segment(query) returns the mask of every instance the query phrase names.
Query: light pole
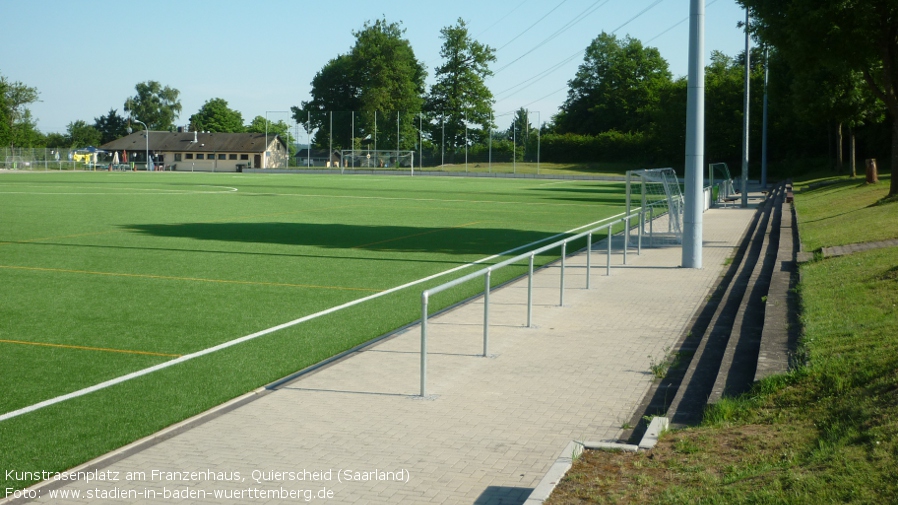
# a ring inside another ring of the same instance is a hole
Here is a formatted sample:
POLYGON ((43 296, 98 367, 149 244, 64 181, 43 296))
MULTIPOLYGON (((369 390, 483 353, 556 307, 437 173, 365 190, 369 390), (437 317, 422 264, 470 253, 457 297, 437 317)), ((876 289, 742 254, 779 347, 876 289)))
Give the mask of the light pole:
POLYGON ((147 125, 141 121, 135 118, 133 118, 134 121, 143 125, 145 129, 146 141, 146 153, 147 171, 150 171, 150 166, 149 149, 148 144, 149 146, 149 131, 147 125))

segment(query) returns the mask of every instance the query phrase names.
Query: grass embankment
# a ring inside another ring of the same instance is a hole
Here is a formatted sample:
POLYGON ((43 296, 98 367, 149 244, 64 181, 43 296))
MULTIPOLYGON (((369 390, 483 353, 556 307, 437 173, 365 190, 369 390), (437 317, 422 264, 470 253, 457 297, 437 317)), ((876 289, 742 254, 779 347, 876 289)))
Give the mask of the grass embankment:
MULTIPOLYGON (((892 247, 803 264, 801 292, 803 333, 799 354, 806 364, 788 374, 769 378, 740 398, 726 399, 707 411, 703 426, 667 433, 653 451, 634 456, 617 453, 587 452, 572 469, 549 503, 808 503, 887 503, 898 497, 898 250, 892 247)), ((839 177, 830 183, 795 193, 800 230, 806 249, 898 237, 898 203, 880 203, 887 192, 888 181, 875 186, 839 177)), ((796 190, 807 188, 809 181, 797 183, 796 190)))

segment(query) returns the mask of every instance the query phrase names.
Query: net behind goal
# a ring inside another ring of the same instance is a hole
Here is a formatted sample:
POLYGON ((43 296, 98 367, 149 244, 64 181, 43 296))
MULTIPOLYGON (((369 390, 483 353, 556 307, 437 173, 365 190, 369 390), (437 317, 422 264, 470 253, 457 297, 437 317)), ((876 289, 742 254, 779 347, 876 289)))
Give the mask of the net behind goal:
POLYGON ((341 171, 352 170, 374 170, 405 171, 414 174, 415 162, 415 151, 391 150, 343 150, 341 153, 341 171))
POLYGON ((682 229, 684 201, 680 183, 673 168, 655 169, 632 170, 627 172, 627 204, 628 214, 632 207, 639 206, 646 209, 645 221, 643 233, 650 237, 650 244, 669 243, 682 244, 682 229))

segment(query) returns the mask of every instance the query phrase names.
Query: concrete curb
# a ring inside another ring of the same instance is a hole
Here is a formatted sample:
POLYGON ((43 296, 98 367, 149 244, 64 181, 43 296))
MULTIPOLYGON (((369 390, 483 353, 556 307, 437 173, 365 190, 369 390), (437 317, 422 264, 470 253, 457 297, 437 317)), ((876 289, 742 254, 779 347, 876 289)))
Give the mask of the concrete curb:
POLYGON ((572 441, 566 446, 524 503, 524 505, 539 505, 545 502, 551 495, 557 485, 564 477, 575 461, 582 453, 584 449, 595 450, 616 450, 635 453, 639 450, 650 450, 656 445, 661 434, 669 428, 669 419, 665 417, 654 417, 651 422, 639 445, 624 444, 611 442, 584 442, 572 441))

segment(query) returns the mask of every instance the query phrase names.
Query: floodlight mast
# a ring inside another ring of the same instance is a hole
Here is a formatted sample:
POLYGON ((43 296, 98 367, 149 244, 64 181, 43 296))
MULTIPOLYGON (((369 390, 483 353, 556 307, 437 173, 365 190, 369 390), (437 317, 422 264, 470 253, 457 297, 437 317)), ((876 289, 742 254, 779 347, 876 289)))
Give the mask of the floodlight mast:
POLYGON ((687 104, 686 152, 685 172, 685 194, 682 260, 682 268, 702 268, 702 250, 703 232, 702 228, 704 144, 704 67, 703 63, 704 45, 705 0, 690 0, 690 25, 689 48, 687 104))

